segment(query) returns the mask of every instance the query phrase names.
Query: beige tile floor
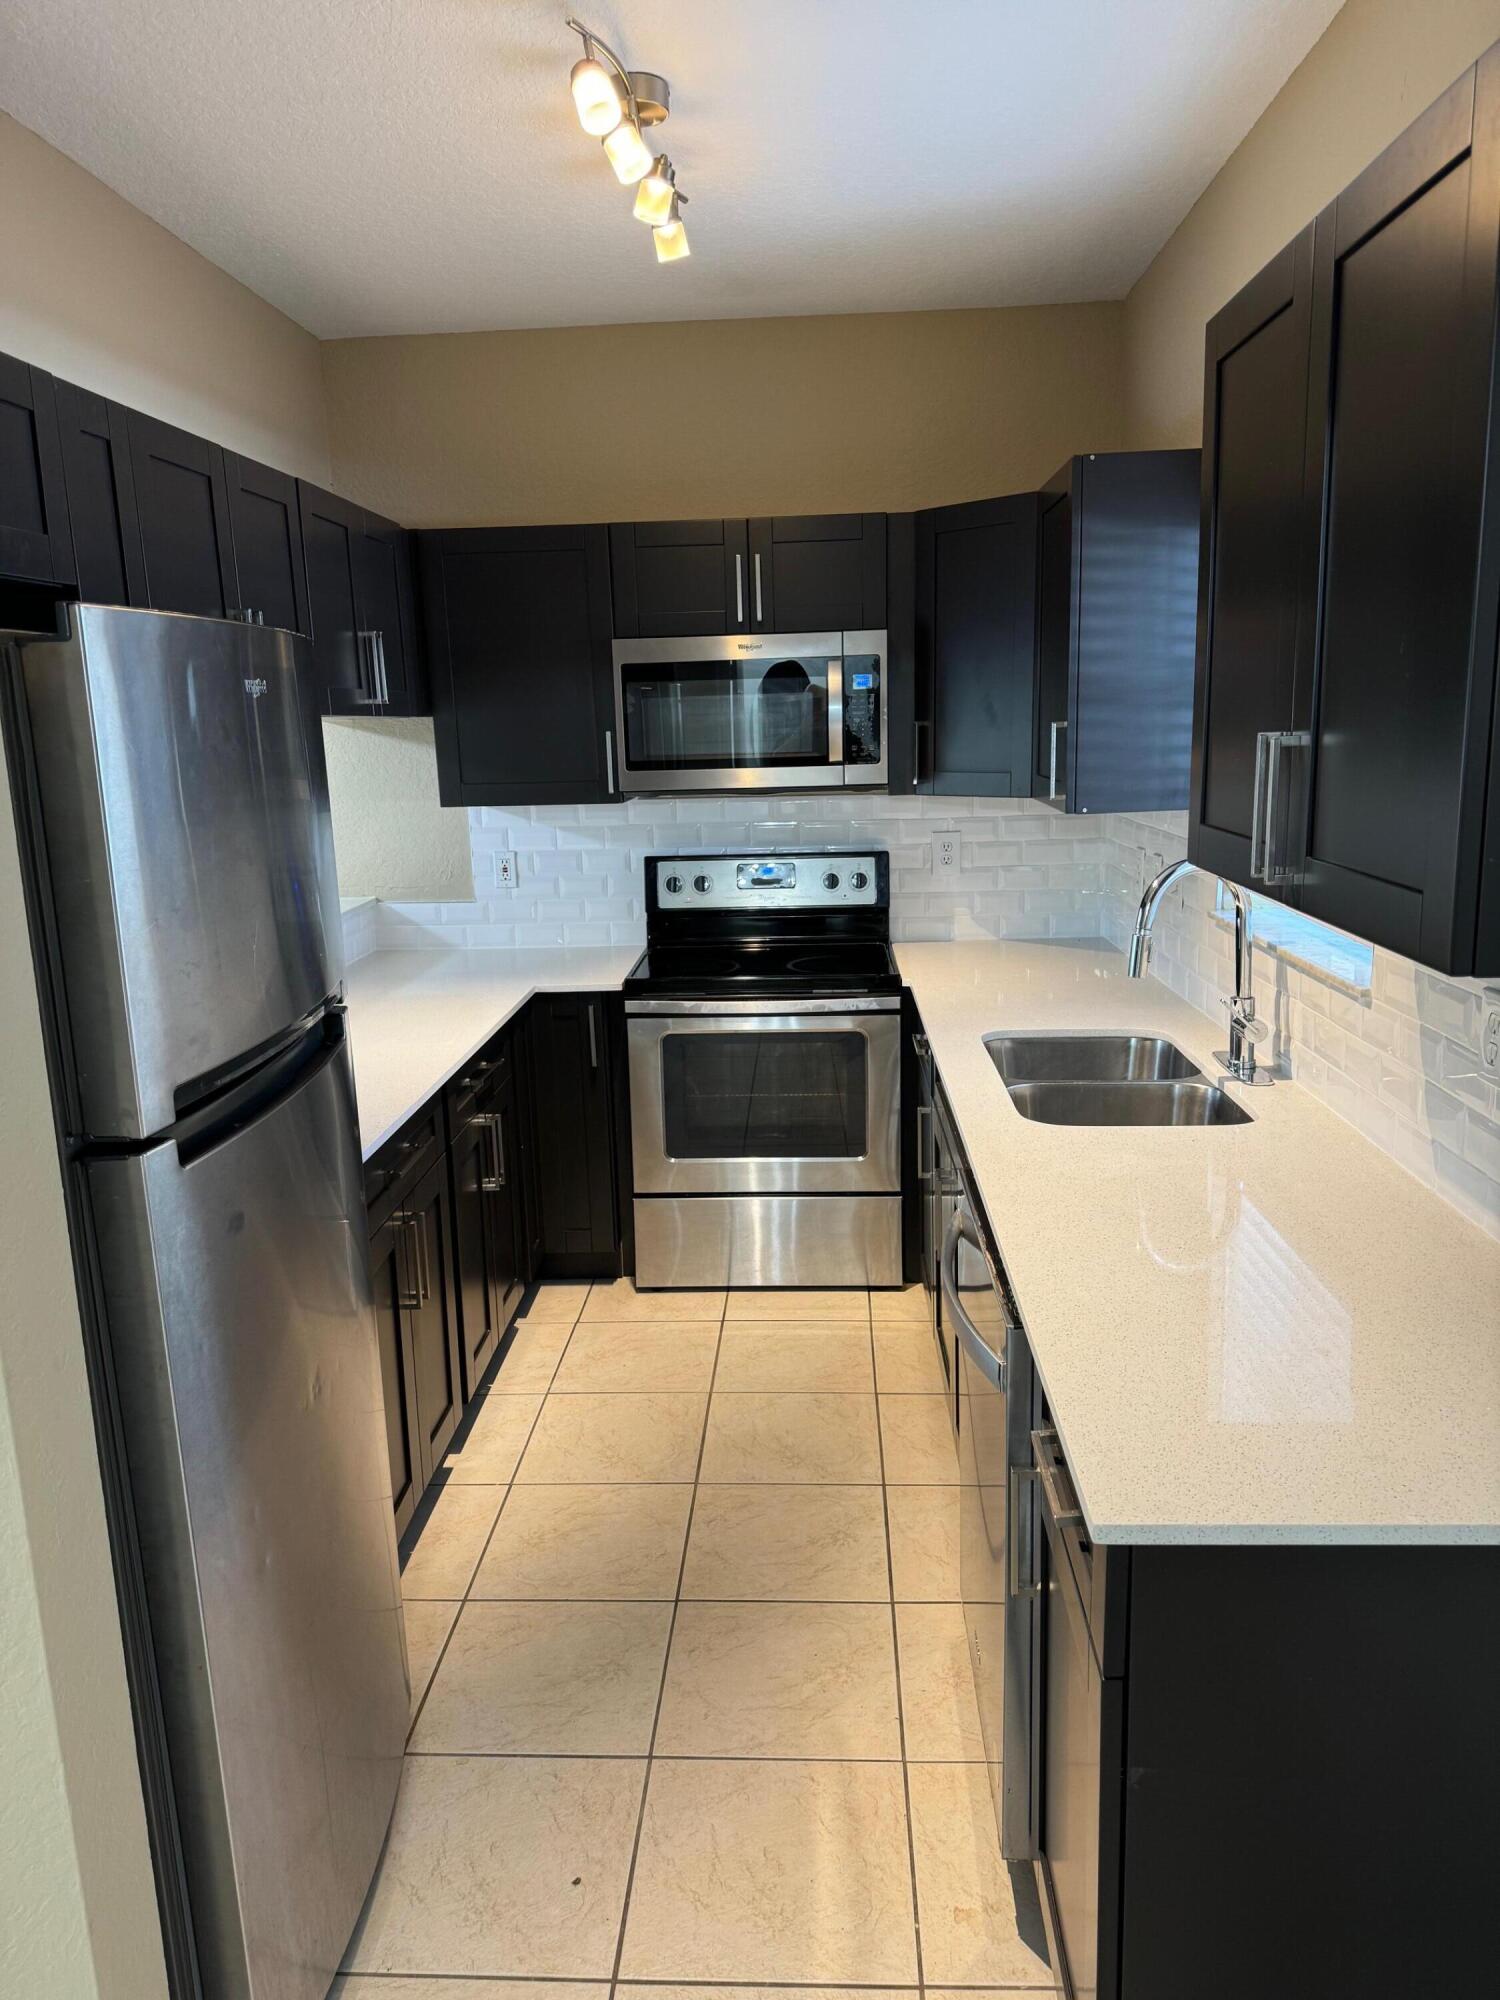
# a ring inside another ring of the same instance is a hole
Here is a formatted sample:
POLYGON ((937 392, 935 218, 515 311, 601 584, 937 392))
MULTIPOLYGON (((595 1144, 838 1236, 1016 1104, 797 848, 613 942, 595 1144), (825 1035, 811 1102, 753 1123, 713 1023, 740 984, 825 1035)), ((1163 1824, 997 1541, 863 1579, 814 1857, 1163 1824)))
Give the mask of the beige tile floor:
POLYGON ((941 1992, 1052 1994, 1049 1969, 1020 1936, 1009 1875, 999 1855, 959 1594, 956 1467, 935 1357, 917 1293, 639 1293, 622 1284, 547 1286, 537 1295, 484 1399, 465 1426, 404 1574, 414 1709, 407 1764, 385 1855, 334 1994, 350 2000, 764 2000, 793 1987, 807 2000, 941 1992))

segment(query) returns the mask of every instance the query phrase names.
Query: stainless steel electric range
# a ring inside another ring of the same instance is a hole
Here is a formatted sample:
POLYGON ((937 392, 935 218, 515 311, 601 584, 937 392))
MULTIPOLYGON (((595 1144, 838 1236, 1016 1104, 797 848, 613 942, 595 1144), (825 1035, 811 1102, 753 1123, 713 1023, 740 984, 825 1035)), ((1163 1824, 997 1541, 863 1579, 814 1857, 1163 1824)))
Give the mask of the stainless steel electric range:
POLYGON ((889 944, 889 859, 883 852, 776 852, 646 858, 647 949, 625 982, 632 1130, 637 1286, 648 1288, 891 1286, 901 1283, 900 1110, 900 979, 889 944))

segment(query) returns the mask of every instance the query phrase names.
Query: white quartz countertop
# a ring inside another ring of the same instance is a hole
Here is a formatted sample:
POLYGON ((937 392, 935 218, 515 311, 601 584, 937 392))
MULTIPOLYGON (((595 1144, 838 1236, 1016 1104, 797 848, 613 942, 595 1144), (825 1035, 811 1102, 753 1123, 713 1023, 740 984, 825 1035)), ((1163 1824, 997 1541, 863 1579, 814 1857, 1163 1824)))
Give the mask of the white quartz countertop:
POLYGON ((1294 1082, 1231 1090, 1255 1122, 1220 1128, 1075 1128, 1026 1121, 1015 1108, 983 1045, 983 1035, 1004 1030, 1142 1031, 1165 1034, 1213 1076, 1214 1025, 1154 979, 1130 980, 1121 954, 1100 945, 898 944, 897 959, 915 998, 1008 1274, 1092 1535, 1101 1542, 1493 1543, 1500 1540, 1500 1247, 1294 1082))
POLYGON ((548 950, 466 949, 426 952, 382 951, 357 960, 345 974, 362 1152, 366 1160, 537 992, 616 991, 640 953, 639 945, 548 950))

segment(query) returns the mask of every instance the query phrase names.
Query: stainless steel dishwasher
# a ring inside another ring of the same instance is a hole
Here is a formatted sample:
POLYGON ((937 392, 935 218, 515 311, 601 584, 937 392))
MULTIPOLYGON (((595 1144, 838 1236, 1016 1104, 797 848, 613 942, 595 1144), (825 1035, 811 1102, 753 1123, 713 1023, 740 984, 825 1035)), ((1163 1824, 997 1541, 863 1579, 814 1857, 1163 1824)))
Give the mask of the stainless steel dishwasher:
POLYGON ((1030 1433, 1039 1416, 1031 1355, 1006 1281, 965 1191, 956 1201, 944 1237, 941 1264, 942 1313, 957 1350, 961 1593, 1002 1852, 1008 1860, 1030 1860, 1038 1852, 1040 1691, 1036 1671, 1040 1632, 1037 1528, 1030 1433))

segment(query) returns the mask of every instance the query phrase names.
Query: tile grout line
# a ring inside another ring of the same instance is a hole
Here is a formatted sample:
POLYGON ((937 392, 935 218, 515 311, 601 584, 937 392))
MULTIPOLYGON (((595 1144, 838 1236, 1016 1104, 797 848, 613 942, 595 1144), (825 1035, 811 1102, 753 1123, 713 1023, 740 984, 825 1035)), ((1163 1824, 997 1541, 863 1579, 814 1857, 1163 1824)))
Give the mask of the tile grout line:
MULTIPOLYGON (((926 1987, 909 1768, 905 1719, 900 1640, 897 1620, 888 1490, 885 1474, 883 1426, 880 1421, 878 1379, 877 1374, 877 1439, 881 1472, 881 1503, 885 1534, 891 1635, 895 1676, 903 1800, 905 1812, 917 1979, 918 2000, 925 2000, 926 1987)), ((870 1339, 872 1371, 877 1368, 874 1322, 872 1310, 870 1339)))
POLYGON ((702 1466, 713 1403, 713 1395, 728 1308, 728 1290, 724 1296, 705 1406, 690 1500, 651 1729, 646 1752, 639 1809, 626 1880, 615 1953, 609 1979, 609 1996, 613 2000, 619 1985, 631 1903, 648 1802, 656 1742, 682 1594, 702 1466))
MULTIPOLYGON (((464 1612, 470 1601, 470 1593, 516 1482, 515 1477, 535 1429, 551 1387, 579 1323, 576 1319, 569 1328, 546 1388, 541 1392, 535 1414, 505 1488, 505 1492, 458 1602, 459 1607, 431 1669, 420 1699, 411 1715, 403 1748, 403 1755, 410 1755, 410 1744, 464 1612)), ((485 1401, 494 1392, 493 1388, 485 1392, 485 1401)), ((485 1603, 494 1600, 477 1600, 485 1603)))

